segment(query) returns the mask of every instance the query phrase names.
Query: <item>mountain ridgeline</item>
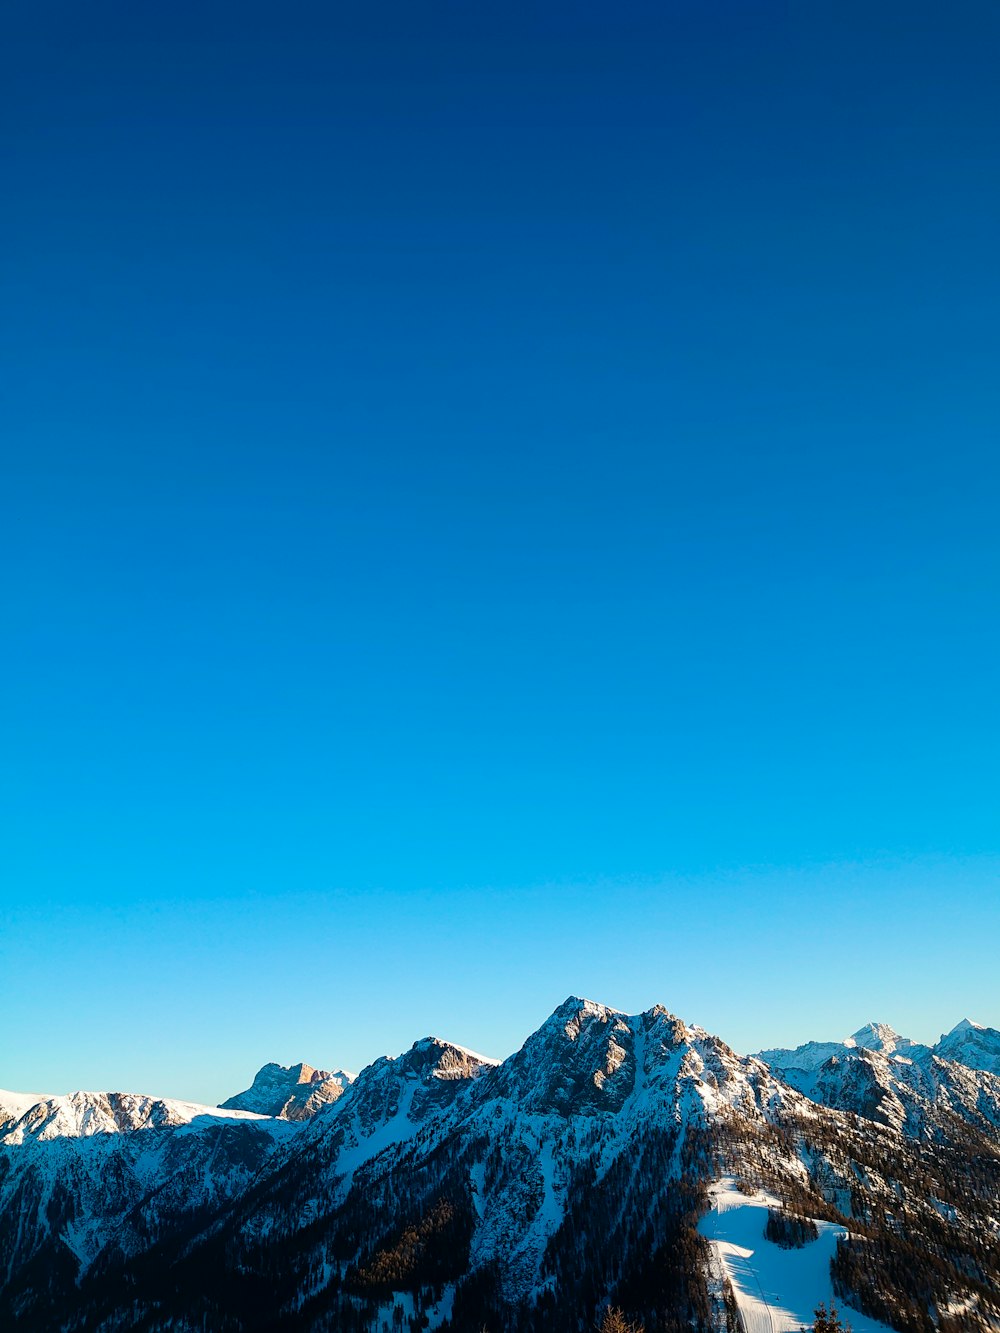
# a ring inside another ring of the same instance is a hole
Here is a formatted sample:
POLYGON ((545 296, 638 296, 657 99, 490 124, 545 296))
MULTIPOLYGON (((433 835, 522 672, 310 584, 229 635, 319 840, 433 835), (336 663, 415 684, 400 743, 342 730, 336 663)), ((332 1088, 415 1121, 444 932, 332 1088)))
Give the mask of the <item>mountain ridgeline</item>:
POLYGON ((267 1064, 248 1089, 217 1108, 114 1092, 50 1097, 0 1093, 0 1329, 71 1333, 413 1330, 585 1333, 612 1303, 652 1333, 746 1333, 771 1302, 807 1321, 815 1304, 835 1298, 859 1333, 887 1326, 905 1333, 959 1333, 1000 1328, 1000 1032, 963 1021, 932 1048, 910 1042, 877 1023, 846 1040, 740 1057, 719 1039, 657 1007, 636 1016, 571 997, 504 1062, 491 1061, 438 1038, 425 1038, 397 1058, 380 1058, 357 1075, 267 1064), (811 1284, 805 1295, 768 1293, 759 1273, 806 1272, 811 1284), (725 1218, 750 1226, 750 1243, 726 1243, 725 1218))

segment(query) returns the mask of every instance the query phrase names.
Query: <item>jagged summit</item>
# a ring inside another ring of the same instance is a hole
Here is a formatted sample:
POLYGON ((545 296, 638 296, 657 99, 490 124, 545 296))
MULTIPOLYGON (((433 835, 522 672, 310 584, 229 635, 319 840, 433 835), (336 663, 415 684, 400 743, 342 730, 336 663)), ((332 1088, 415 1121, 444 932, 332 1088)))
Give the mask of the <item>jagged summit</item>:
POLYGON ((734 1062, 738 1059, 724 1044, 697 1029, 690 1028, 660 1004, 635 1015, 583 998, 570 996, 492 1076, 491 1087, 528 1112, 563 1116, 617 1113, 628 1104, 639 1106, 651 1085, 672 1081, 682 1065, 694 1071, 724 1050, 734 1062))
POLYGON ((415 1043, 411 1050, 425 1056, 432 1066, 435 1077, 442 1078, 469 1076, 480 1072, 484 1068, 496 1066, 500 1061, 438 1036, 428 1036, 415 1043))
POLYGON ((250 1088, 220 1103, 222 1109, 239 1110, 291 1120, 305 1120, 342 1095, 345 1089, 353 1080, 354 1076, 346 1071, 324 1071, 302 1062, 289 1067, 274 1063, 265 1064, 257 1073, 250 1088))

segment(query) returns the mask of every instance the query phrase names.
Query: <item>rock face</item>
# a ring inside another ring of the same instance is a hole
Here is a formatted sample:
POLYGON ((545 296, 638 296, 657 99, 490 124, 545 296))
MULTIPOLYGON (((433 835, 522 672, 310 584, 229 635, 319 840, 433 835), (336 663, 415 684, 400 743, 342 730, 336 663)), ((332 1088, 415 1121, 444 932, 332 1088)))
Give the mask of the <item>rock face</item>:
POLYGON ((220 1103, 222 1109, 242 1110, 294 1121, 305 1120, 342 1095, 354 1076, 342 1070, 332 1072, 316 1069, 302 1062, 288 1067, 273 1063, 264 1065, 257 1073, 250 1088, 220 1103))
MULTIPOLYGON (((71 1333, 288 1329, 320 1333, 404 1327, 513 1333, 592 1329, 610 1300, 655 1333, 732 1332, 734 1270, 718 1267, 718 1242, 705 1239, 707 1211, 732 1198, 800 1245, 820 1235, 822 1298, 848 1306, 859 1333, 874 1333, 873 1319, 906 1333, 970 1333, 1000 1326, 1000 1079, 870 1024, 850 1039, 748 1058, 659 1006, 633 1016, 587 1000, 569 998, 507 1061, 494 1062, 438 1038, 423 1038, 398 1057, 376 1060, 312 1114, 289 1121, 289 1098, 301 1103, 339 1076, 301 1066, 266 1066, 245 1095, 279 1110, 270 1117, 98 1093, 37 1102, 0 1130, 0 1329, 71 1333)), ((983 1045, 964 1027, 956 1039, 966 1052, 983 1045)))

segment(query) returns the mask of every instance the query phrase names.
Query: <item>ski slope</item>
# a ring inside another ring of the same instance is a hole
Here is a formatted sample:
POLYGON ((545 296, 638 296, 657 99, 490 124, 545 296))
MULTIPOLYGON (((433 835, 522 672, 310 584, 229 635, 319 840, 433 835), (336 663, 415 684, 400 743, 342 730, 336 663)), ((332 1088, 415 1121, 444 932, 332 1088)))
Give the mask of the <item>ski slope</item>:
POLYGON ((765 1238, 768 1207, 780 1207, 777 1201, 763 1192, 751 1198, 741 1192, 730 1178, 722 1180, 711 1190, 712 1208, 699 1225, 732 1288, 746 1333, 795 1333, 812 1326, 817 1304, 837 1302, 845 1322, 849 1322, 856 1333, 889 1333, 887 1326, 835 1301, 830 1272, 838 1238, 845 1234, 843 1227, 818 1220, 819 1237, 801 1248, 785 1249, 765 1238))

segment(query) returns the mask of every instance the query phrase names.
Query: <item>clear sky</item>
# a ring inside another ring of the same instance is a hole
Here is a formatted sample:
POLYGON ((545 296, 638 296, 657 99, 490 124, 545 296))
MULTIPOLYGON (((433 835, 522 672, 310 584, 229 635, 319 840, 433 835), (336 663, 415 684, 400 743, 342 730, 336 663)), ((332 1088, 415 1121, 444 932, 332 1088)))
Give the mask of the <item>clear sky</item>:
POLYGON ((243 1087, 264 1060, 356 1067, 432 1031, 504 1056, 571 991, 635 1011, 658 1001, 745 1048, 842 1035, 873 1017, 927 1040, 965 1015, 1000 1026, 998 311, 1000 307, 1000 8, 983 3, 567 3, 77 4, 14 0, 2 21, 2 453, 3 652, 0 656, 0 1086, 46 1091, 112 1086, 216 1100, 243 1087))

